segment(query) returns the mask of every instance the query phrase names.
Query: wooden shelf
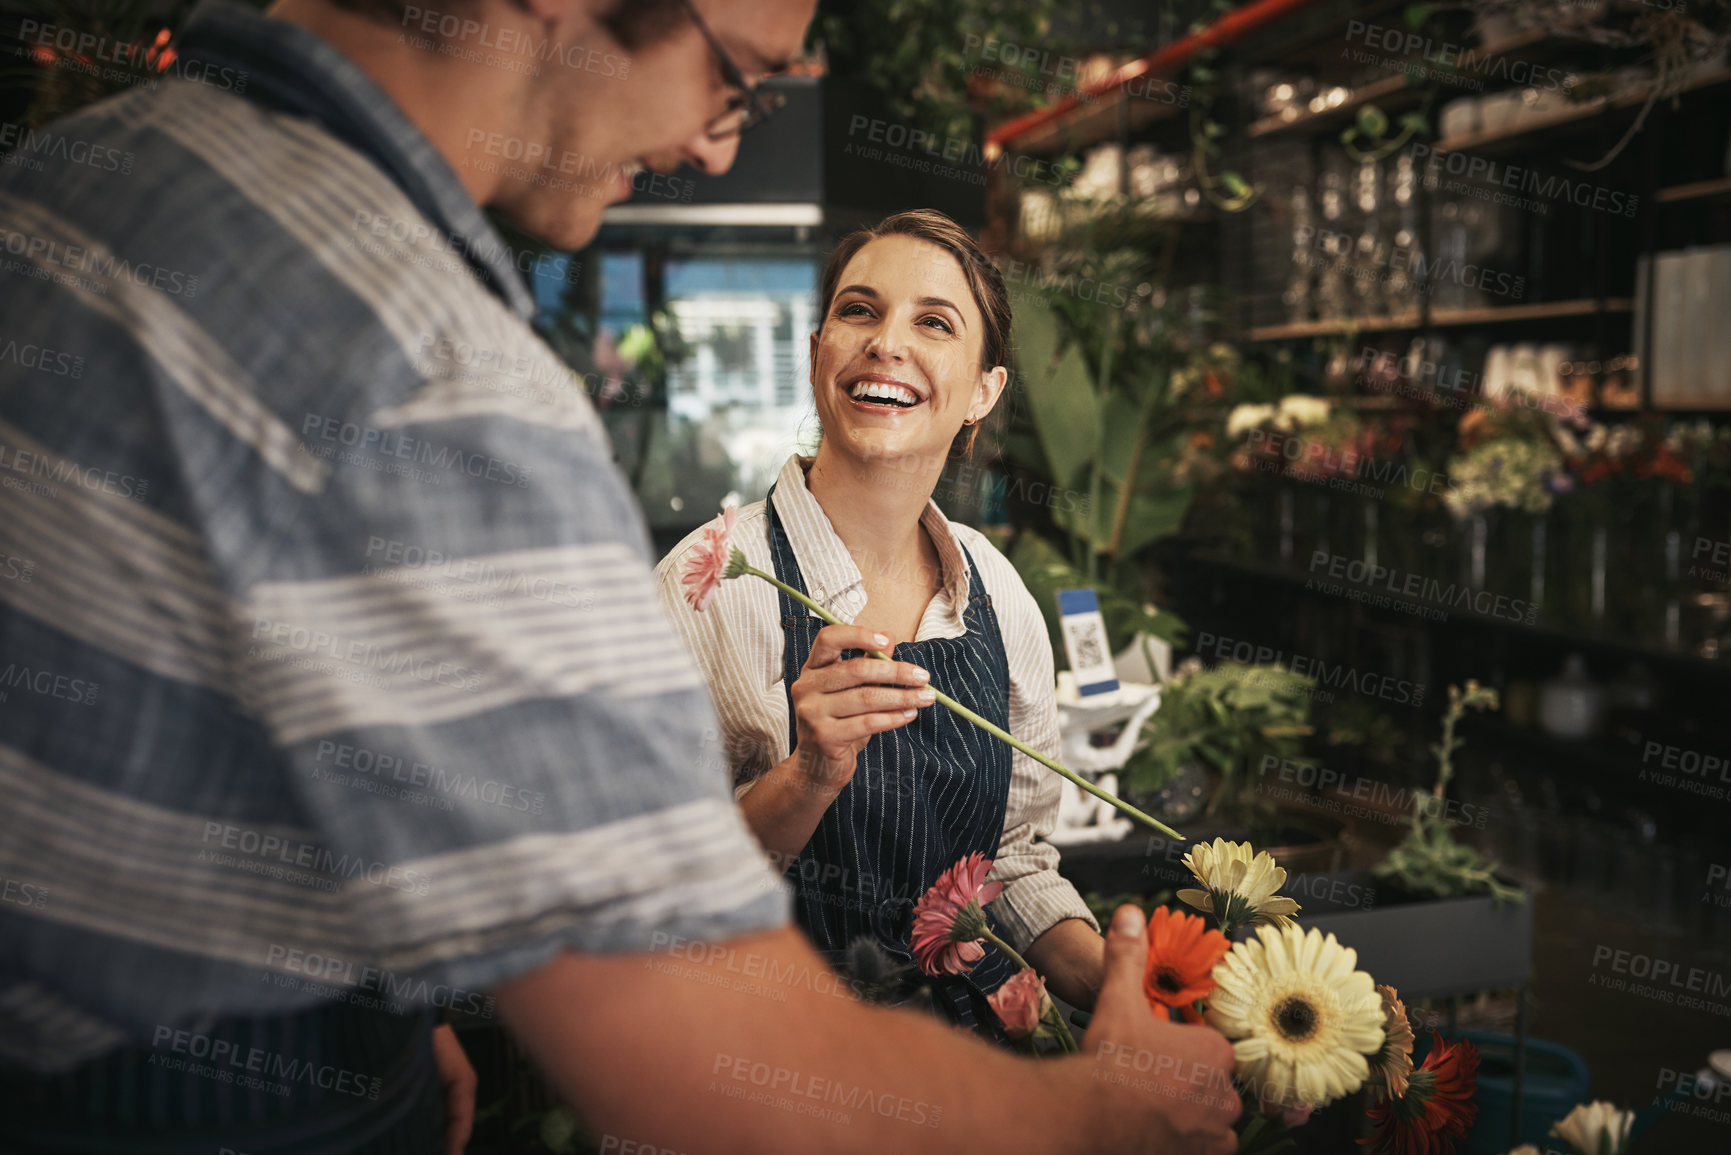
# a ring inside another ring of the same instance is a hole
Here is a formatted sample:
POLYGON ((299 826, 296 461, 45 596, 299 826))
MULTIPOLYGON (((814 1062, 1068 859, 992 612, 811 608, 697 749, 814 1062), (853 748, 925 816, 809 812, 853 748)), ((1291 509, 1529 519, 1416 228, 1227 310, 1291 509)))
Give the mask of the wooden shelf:
MULTIPOLYGON (((1611 298, 1604 301, 1581 300, 1473 308, 1439 308, 1430 312, 1429 327, 1455 327, 1548 319, 1592 316, 1599 313, 1631 313, 1634 301, 1627 298, 1611 298)), ((1356 333, 1416 330, 1425 326, 1419 314, 1306 321, 1251 328, 1249 338, 1257 342, 1356 333)))
MULTIPOLYGON (((1614 97, 1603 97, 1502 128, 1458 135, 1437 141, 1432 147, 1437 153, 1475 150, 1516 142, 1530 135, 1541 133, 1571 124, 1586 121, 1611 111, 1636 107, 1644 103, 1648 95, 1646 91, 1624 93, 1614 97)), ((1731 82, 1731 68, 1720 67, 1702 73, 1679 87, 1674 95, 1731 82)))
POLYGON ((1731 195, 1731 177, 1694 182, 1660 189, 1653 196, 1657 203, 1672 203, 1705 198, 1731 195))
MULTIPOLYGON (((1286 133, 1325 131, 1350 117, 1366 104, 1400 98, 1404 101, 1418 99, 1423 91, 1412 83, 1409 72, 1402 71, 1352 90, 1342 104, 1315 112, 1304 110, 1290 120, 1277 116, 1265 117, 1248 125, 1246 135, 1251 138, 1286 133)), ((1475 62, 1493 60, 1552 38, 1574 26, 1568 25, 1528 29, 1482 48, 1474 57, 1475 62)), ((1434 70, 1436 66, 1423 60, 1414 62, 1414 67, 1422 71, 1434 70)))

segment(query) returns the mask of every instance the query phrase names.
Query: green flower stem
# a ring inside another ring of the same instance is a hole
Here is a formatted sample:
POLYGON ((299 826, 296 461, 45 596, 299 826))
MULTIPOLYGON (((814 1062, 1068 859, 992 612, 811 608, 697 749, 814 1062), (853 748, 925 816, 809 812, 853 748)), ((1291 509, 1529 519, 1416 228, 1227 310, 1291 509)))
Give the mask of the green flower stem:
POLYGON ((987 927, 982 927, 983 936, 995 946, 1006 953, 1019 969, 1032 969, 1025 959, 1017 952, 987 927))
MULTIPOLYGON (((1060 763, 1046 756, 932 686, 937 702, 1004 742, 1058 773, 1088 793, 1109 803, 1127 815, 1176 840, 1183 841, 1182 835, 1123 800, 1103 790, 1060 763)), ((808 607, 829 624, 839 625, 844 624, 804 594, 771 575, 748 565, 739 563, 737 558, 728 575, 749 574, 766 580, 808 607)), ((867 651, 874 657, 884 660, 895 660, 881 651, 867 651)))

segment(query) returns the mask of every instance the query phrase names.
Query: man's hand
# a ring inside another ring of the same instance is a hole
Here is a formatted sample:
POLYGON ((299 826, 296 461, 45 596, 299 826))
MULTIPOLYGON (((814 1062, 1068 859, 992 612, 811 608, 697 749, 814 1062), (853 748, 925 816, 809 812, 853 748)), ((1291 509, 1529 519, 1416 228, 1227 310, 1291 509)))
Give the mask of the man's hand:
MULTIPOLYGON (((1232 1044, 1210 1027, 1175 1023, 1151 1011, 1142 989, 1147 947, 1145 918, 1139 909, 1128 904, 1117 909, 1105 940, 1105 983, 1080 1050, 1093 1064, 1091 1078, 1109 1092, 1100 1118, 1158 1130, 1142 1149, 1177 1155, 1231 1155, 1238 1146, 1231 1128, 1243 1107, 1230 1079, 1235 1064, 1232 1044)), ((1121 1145, 1109 1142, 1111 1149, 1137 1149, 1127 1135, 1121 1145)))
POLYGON ((450 1025, 441 1023, 433 1033, 434 1056, 441 1084, 444 1090, 446 1119, 444 1143, 444 1155, 461 1155, 471 1135, 475 1111, 476 1075, 450 1025))

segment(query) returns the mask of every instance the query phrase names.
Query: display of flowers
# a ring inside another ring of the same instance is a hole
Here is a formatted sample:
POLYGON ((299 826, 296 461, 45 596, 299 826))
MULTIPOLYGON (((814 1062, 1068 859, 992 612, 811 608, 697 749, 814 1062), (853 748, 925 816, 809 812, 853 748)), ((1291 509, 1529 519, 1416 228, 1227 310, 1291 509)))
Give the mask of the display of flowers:
POLYGON ((1451 483, 1443 501, 1455 516, 1462 519, 1498 506, 1536 514, 1549 509, 1556 495, 1571 489, 1572 481, 1564 467, 1563 453, 1546 442, 1522 438, 1487 440, 1449 461, 1447 471, 1451 483))
POLYGON ((1551 1125, 1550 1134, 1566 1142, 1579 1155, 1624 1155, 1634 1119, 1634 1112, 1619 1109, 1609 1101, 1595 1101, 1585 1104, 1578 1104, 1561 1120, 1551 1125))
POLYGON ((1259 427, 1267 427, 1288 433, 1317 426, 1328 420, 1332 411, 1329 402, 1323 398, 1300 394, 1292 394, 1282 398, 1277 404, 1241 404, 1235 407, 1228 416, 1226 429, 1228 437, 1237 437, 1259 427))

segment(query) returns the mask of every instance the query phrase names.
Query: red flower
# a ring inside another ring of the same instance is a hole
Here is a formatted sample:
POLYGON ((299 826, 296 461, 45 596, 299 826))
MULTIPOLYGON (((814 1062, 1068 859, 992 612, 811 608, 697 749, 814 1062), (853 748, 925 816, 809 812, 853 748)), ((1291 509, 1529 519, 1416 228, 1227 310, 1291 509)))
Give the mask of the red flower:
POLYGON ((1147 925, 1148 945, 1143 989, 1152 1009, 1178 1008, 1189 1022, 1200 1022, 1201 1018, 1192 1004, 1210 995, 1215 985, 1211 972, 1229 950, 1231 944, 1220 931, 1209 929, 1202 918, 1166 907, 1159 907, 1152 912, 1147 925))
POLYGON ((1406 1095, 1369 1109, 1368 1116, 1380 1125, 1372 1139, 1358 1141, 1373 1144, 1371 1155, 1454 1155, 1453 1140, 1463 1137, 1479 1111, 1471 1096, 1475 1093, 1479 1054, 1470 1042, 1445 1043, 1434 1030, 1431 1047, 1422 1065, 1410 1075, 1406 1095))
POLYGON ((1046 997, 1043 981, 1033 969, 1021 969, 988 997, 988 1002, 1004 1026, 1006 1034, 1013 1039, 1021 1039, 1033 1034, 1039 1025, 1046 997))
POLYGON ((931 975, 964 973, 985 955, 979 941, 986 930, 983 907, 1000 895, 1004 884, 984 881, 993 864, 980 853, 975 851, 944 872, 915 906, 910 948, 922 970, 931 975))
POLYGON ((738 514, 738 506, 728 504, 716 522, 705 527, 702 539, 694 546, 681 575, 686 598, 696 610, 703 611, 707 608, 725 577, 732 553, 731 537, 738 514))

